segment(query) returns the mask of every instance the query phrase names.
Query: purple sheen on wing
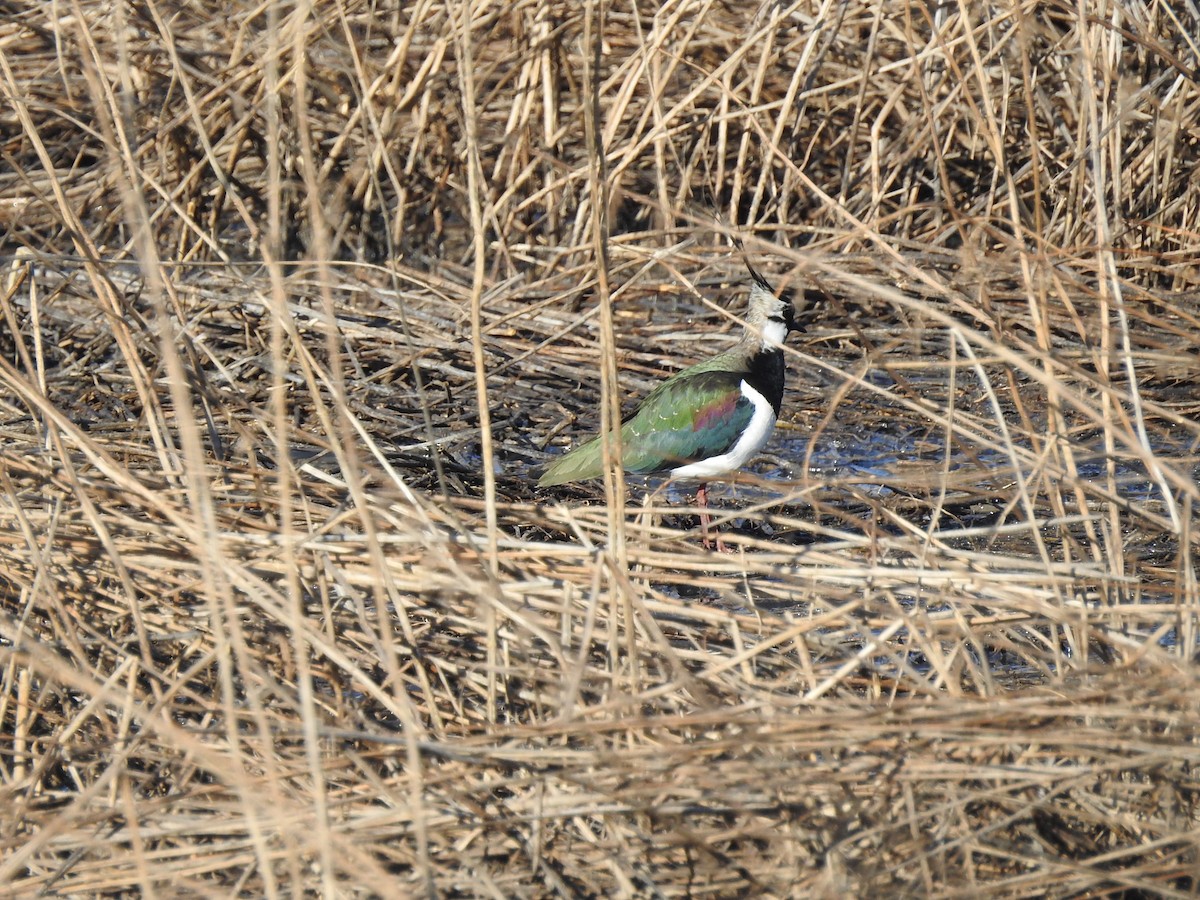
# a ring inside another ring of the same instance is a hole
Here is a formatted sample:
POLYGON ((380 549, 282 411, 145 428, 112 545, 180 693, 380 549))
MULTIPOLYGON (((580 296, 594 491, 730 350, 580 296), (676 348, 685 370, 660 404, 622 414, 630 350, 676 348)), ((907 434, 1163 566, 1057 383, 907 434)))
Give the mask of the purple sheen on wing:
POLYGON ((722 424, 732 413, 740 397, 740 393, 730 392, 698 410, 693 418, 692 431, 699 431, 722 424))

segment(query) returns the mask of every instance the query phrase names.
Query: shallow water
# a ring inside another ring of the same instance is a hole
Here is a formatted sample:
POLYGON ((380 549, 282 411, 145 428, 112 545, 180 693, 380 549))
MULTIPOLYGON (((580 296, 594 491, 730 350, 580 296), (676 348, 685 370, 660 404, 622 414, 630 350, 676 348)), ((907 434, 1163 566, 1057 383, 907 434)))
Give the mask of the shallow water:
MULTIPOLYGON (((911 493, 914 473, 920 473, 923 481, 945 471, 982 487, 992 482, 1011 483, 1015 461, 1006 448, 954 443, 947 448, 940 433, 905 420, 888 421, 885 417, 870 429, 827 429, 814 438, 791 431, 777 433, 759 459, 746 468, 756 477, 753 486, 746 479, 710 483, 710 500, 744 503, 769 500, 773 490, 762 480, 782 482, 815 481, 854 490, 859 498, 881 499, 911 493)), ((1119 457, 1113 464, 1115 483, 1121 496, 1133 503, 1161 503, 1161 491, 1139 460, 1119 457)), ((1076 442, 1073 449, 1080 479, 1106 483, 1108 464, 1101 438, 1097 435, 1090 444, 1076 442)), ((498 462, 496 470, 534 481, 543 463, 521 459, 498 462)), ((670 504, 687 505, 694 496, 695 485, 687 482, 668 483, 665 496, 670 504)), ((626 478, 635 500, 641 490, 657 490, 667 481, 663 476, 630 476, 626 478)), ((1151 448, 1162 459, 1179 459, 1195 467, 1195 457, 1183 456, 1184 448, 1157 441, 1151 448)), ((1013 445, 1020 451, 1031 452, 1029 442, 1013 437, 1013 445)))

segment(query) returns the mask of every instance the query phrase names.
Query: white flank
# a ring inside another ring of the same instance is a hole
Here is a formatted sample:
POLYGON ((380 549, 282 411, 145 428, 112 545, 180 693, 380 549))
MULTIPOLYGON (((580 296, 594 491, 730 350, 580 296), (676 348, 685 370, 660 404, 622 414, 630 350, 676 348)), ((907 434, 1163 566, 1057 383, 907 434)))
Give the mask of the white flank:
POLYGON ((707 479, 717 477, 739 469, 754 456, 770 437, 776 421, 774 410, 766 398, 743 379, 740 385, 741 393, 754 405, 754 412, 746 428, 733 446, 726 453, 676 468, 671 471, 671 477, 682 478, 707 479))

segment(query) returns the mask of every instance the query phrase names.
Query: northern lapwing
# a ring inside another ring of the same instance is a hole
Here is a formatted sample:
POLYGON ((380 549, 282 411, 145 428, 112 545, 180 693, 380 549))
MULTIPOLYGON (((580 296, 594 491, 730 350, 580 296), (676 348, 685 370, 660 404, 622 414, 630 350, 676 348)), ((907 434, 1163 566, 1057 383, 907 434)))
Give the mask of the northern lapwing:
MULTIPOLYGON (((774 428, 782 402, 785 373, 783 345, 789 331, 799 330, 791 300, 778 298, 768 282, 747 262, 751 283, 743 336, 732 349, 683 370, 658 385, 624 421, 621 430, 621 463, 626 472, 642 475, 666 472, 673 478, 699 480, 697 494, 704 546, 709 548, 707 482, 739 470, 765 445, 774 428)), ((542 473, 537 486, 543 487, 603 477, 603 451, 600 439, 596 437, 558 458, 542 473)))

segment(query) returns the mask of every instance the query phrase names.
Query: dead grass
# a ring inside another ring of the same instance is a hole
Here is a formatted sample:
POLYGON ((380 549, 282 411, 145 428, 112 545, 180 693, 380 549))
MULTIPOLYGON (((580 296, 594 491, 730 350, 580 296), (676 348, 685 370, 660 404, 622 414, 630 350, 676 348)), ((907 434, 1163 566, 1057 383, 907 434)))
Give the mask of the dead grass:
POLYGON ((320 5, 109 4, 9 4, 0 31, 0 237, 4 258, 0 384, 0 880, 12 895, 869 896, 1185 896, 1197 888, 1200 597, 1195 569, 1199 358, 1196 22, 1171 6, 799 4, 740 8, 690 1, 642 7, 591 3, 320 5), (808 333, 792 345, 787 413, 771 457, 725 502, 728 556, 702 552, 685 500, 610 484, 536 493, 529 473, 556 447, 593 430, 614 392, 634 394, 728 338, 743 279, 713 216, 738 224, 757 263, 814 305, 808 333))

